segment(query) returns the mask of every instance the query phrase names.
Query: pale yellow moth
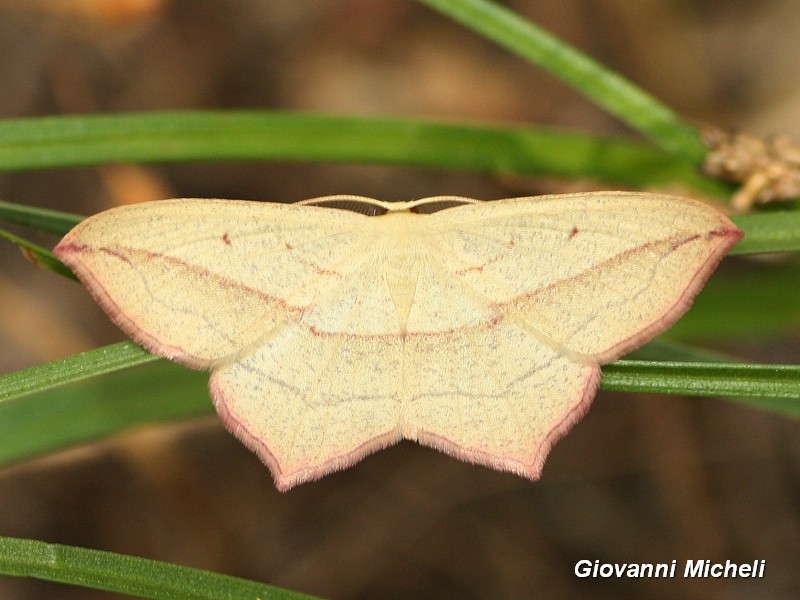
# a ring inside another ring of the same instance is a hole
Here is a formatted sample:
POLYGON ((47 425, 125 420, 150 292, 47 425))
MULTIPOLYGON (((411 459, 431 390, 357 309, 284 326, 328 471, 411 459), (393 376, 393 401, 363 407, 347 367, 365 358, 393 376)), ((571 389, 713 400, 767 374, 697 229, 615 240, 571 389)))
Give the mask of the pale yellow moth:
POLYGON ((271 470, 281 491, 351 465, 370 453, 404 439, 416 440, 464 460, 537 480, 550 447, 586 413, 600 380, 600 367, 648 341, 678 320, 728 249, 744 235, 722 213, 697 201, 650 193, 601 192, 520 198, 483 202, 454 196, 390 203, 354 196, 323 197, 295 205, 226 200, 178 199, 115 208, 88 218, 66 235, 54 253, 74 271, 114 322, 145 348, 194 369, 211 369, 210 394, 228 429, 256 453, 271 470), (386 214, 373 216, 322 206, 339 200, 367 205, 386 214), (431 214, 414 212, 438 205, 456 205, 431 214))

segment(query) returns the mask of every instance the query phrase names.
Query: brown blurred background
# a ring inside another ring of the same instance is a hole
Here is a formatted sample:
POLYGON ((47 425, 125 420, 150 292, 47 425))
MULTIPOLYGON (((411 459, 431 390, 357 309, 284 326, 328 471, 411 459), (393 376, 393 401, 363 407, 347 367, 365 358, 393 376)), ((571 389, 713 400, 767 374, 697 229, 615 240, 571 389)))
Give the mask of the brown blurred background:
MULTIPOLYGON (((725 401, 600 393, 587 417, 554 450, 537 484, 463 463, 407 442, 378 453, 346 471, 278 494, 267 470, 214 419, 134 432, 107 443, 77 449, 0 471, 0 533, 133 554, 237 575, 332 598, 640 598, 779 599, 800 597, 800 423, 725 401), (576 561, 663 562, 690 559, 767 561, 765 579, 581 580, 572 573, 576 561)), ((318 0, 0 0, 0 117, 170 109, 274 108, 342 113, 428 116, 459 120, 526 122, 625 135, 626 129, 553 78, 412 1, 318 0)), ((636 82, 689 119, 763 134, 782 131, 800 142, 800 8, 795 0, 736 1, 518 0, 507 4, 636 82)), ((0 199, 86 214, 119 204, 171 197, 217 197, 288 201, 337 193, 361 194, 389 200, 448 194, 487 198, 574 189, 580 182, 525 179, 511 181, 470 174, 377 166, 216 163, 74 169, 0 174, 0 199)), ((30 265, 8 246, 0 254, 0 372, 8 372, 123 339, 80 286, 30 265)), ((0 576, 1 600, 111 598, 113 594, 0 576)), ((783 337, 726 349, 752 361, 794 363, 800 358, 800 326, 783 337)))

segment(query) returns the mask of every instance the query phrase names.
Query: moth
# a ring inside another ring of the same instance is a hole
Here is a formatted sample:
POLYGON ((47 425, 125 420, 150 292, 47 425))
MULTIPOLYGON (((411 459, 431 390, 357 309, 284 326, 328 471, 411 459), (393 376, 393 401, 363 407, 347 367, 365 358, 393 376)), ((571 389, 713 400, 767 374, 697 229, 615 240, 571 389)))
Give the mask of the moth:
POLYGON ((728 249, 744 235, 721 212, 694 200, 649 193, 598 192, 507 199, 489 202, 449 196, 391 203, 355 196, 332 196, 291 204, 199 199, 176 199, 115 208, 86 219, 65 236, 54 253, 74 271, 104 311, 129 336, 150 351, 194 369, 210 369, 210 394, 226 427, 268 465, 281 491, 349 466, 372 452, 408 438, 461 459, 537 480, 551 446, 586 413, 599 385, 600 367, 650 340, 680 318, 728 249), (350 202, 384 214, 370 216, 329 206, 350 202))

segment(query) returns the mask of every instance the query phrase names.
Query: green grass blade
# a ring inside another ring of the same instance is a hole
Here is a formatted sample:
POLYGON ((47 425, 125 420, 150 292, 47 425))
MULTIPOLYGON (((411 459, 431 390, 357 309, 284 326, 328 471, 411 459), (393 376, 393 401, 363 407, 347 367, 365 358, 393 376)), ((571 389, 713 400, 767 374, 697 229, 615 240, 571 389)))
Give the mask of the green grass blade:
POLYGON ((28 228, 59 235, 63 235, 80 222, 84 217, 74 214, 26 206, 8 202, 0 201, 0 220, 28 228))
POLYGON ((23 255, 37 265, 51 270, 61 275, 77 281, 77 277, 73 274, 69 268, 60 261, 49 251, 27 240, 7 231, 0 229, 0 239, 4 239, 17 246, 22 250, 23 255))
POLYGON ((616 391, 658 393, 703 396, 782 398, 800 401, 800 365, 764 365, 733 363, 694 363, 620 360, 604 367, 603 389, 616 391))
POLYGON ((716 364, 632 361, 621 360, 603 368, 602 389, 618 391, 735 398, 743 403, 800 417, 800 366, 790 365, 762 365, 727 363, 716 364))
POLYGON ((732 221, 745 232, 745 237, 735 246, 731 249, 730 254, 751 254, 758 253, 796 251, 800 250, 800 210, 791 212, 774 212, 732 217, 732 221))
MULTIPOLYGON (((698 348, 680 343, 661 340, 656 340, 626 356, 634 360, 661 361, 686 361, 698 363, 732 363, 733 357, 716 352, 698 348)), ((760 409, 775 412, 794 417, 800 417, 800 403, 791 398, 771 398, 767 397, 757 398, 747 397, 743 398, 733 396, 727 399, 760 409)), ((615 365, 619 365, 619 362, 604 369, 604 377, 612 377, 612 381, 608 385, 614 387, 613 377, 618 376, 614 372, 615 365)), ((766 379, 767 385, 773 378, 769 373, 766 379)), ((783 367, 778 366, 779 376, 783 375, 782 371, 783 367)), ((789 386, 790 392, 799 393, 789 386)), ((772 369, 771 365, 767 366, 767 370, 772 369)))
POLYGON ((0 407, 5 402, 33 393, 55 388, 70 383, 128 368, 160 360, 158 356, 152 354, 130 341, 125 341, 119 343, 81 353, 62 359, 42 364, 0 376, 0 407))
POLYGON ((0 122, 0 170, 18 170, 134 162, 156 162, 210 160, 275 160, 315 162, 357 162, 461 169, 493 173, 543 174, 570 177, 588 177, 638 186, 679 181, 699 191, 720 196, 729 195, 729 187, 700 176, 692 163, 669 155, 646 144, 563 131, 519 126, 466 125, 419 120, 353 117, 263 111, 209 112, 171 112, 17 119, 0 122))
MULTIPOLYGON (((75 445, 100 440, 142 425, 188 419, 212 413, 212 407, 207 390, 208 374, 192 371, 162 360, 143 366, 141 351, 132 344, 116 344, 53 363, 32 368, 42 374, 39 378, 28 374, 21 378, 17 372, 0 377, 0 387, 9 399, 0 402, 0 465, 5 465, 75 445), (130 364, 140 364, 138 368, 123 370, 130 364), (83 360, 84 368, 76 369, 83 360)), ((792 414, 800 412, 800 367, 782 366, 671 362, 620 361, 605 367, 602 388, 625 391, 737 397, 752 405, 792 414)))
MULTIPOLYGON (((151 362, 159 362, 161 367, 170 371, 170 378, 175 374, 171 371, 186 371, 182 367, 163 361, 130 342, 122 342, 42 365, 0 376, 0 408, 29 394, 43 392, 71 383, 151 362)), ((618 361, 612 365, 629 363, 625 368, 631 381, 641 374, 641 381, 632 388, 608 388, 624 391, 702 395, 729 395, 738 396, 750 394, 763 397, 772 393, 757 381, 749 379, 749 373, 742 371, 723 372, 716 370, 720 365, 714 364, 700 364, 714 369, 708 373, 698 369, 697 364, 674 361, 618 361), (654 367, 663 368, 666 374, 673 374, 675 380, 687 381, 686 386, 664 389, 651 386, 650 377, 654 367), (731 375, 740 378, 731 384, 744 393, 732 393, 722 380, 718 383, 719 387, 709 387, 703 392, 697 392, 705 380, 731 375), (698 381, 692 384, 692 373, 697 373, 698 381), (746 387, 751 380, 757 383, 751 387, 746 387)), ((777 379, 783 377, 782 370, 797 369, 800 375, 800 367, 787 367, 777 366, 771 372, 772 366, 732 364, 738 369, 743 366, 763 369, 760 373, 773 373, 777 379)), ((674 343, 663 342, 666 347, 681 348, 674 343)), ((667 356, 681 356, 674 350, 667 356)), ((794 393, 800 397, 800 386, 794 393)))
MULTIPOLYGON (((86 372, 60 375, 56 372, 52 377, 25 382, 29 394, 0 402, 0 466, 5 466, 77 445, 96 442, 142 426, 187 420, 214 413, 208 392, 208 374, 189 370, 152 356, 153 363, 128 369, 125 362, 111 361, 116 372, 110 374, 111 366, 87 365, 86 372), (74 383, 64 385, 58 383, 69 379, 74 383), (95 376, 100 372, 107 372, 105 376, 95 376)), ((119 344, 93 351, 124 355, 119 344)), ((0 378, 0 386, 7 390, 6 379, 18 375, 13 373, 0 378)), ((40 366, 45 372, 52 363, 40 366)))
POLYGON ((510 10, 489 0, 419 0, 525 59, 547 70, 652 140, 663 149, 694 163, 701 162, 706 152, 696 130, 684 122, 670 109, 626 79, 510 10))
POLYGON ((144 598, 165 600, 312 600, 316 597, 256 582, 193 568, 121 554, 20 538, 0 537, 0 573, 42 579, 138 596, 144 598))

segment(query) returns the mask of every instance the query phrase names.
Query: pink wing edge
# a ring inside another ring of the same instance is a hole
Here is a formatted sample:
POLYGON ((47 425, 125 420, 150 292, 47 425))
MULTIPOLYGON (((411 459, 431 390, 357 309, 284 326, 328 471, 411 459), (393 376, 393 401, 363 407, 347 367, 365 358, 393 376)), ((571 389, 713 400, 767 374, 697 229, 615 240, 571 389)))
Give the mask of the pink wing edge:
POLYGON ((538 444, 529 463, 516 458, 509 458, 463 447, 447 438, 428 432, 420 432, 418 439, 420 444, 434 448, 463 461, 489 467, 498 471, 511 473, 534 481, 540 478, 547 457, 555 444, 569 432, 587 413, 595 396, 600 383, 600 365, 586 365, 588 369, 585 380, 576 399, 568 409, 561 420, 556 423, 538 444))
POLYGON ((73 271, 95 301, 103 310, 117 327, 121 329, 127 336, 150 352, 166 358, 195 370, 204 370, 210 367, 209 361, 204 360, 189 353, 183 348, 166 344, 142 329, 120 309, 100 281, 89 268, 84 265, 81 259, 81 254, 100 251, 71 241, 65 238, 53 249, 53 254, 73 271))
POLYGON ((621 341, 602 352, 598 353, 595 357, 601 365, 606 364, 643 345, 670 327, 688 311, 697 295, 702 289, 706 282, 732 246, 742 239, 744 233, 725 217, 721 215, 723 227, 709 232, 703 236, 717 246, 705 262, 698 268, 693 277, 677 297, 673 305, 657 319, 643 328, 637 333, 621 341))
POLYGON ((223 386, 216 381, 217 371, 212 371, 209 386, 214 405, 227 430, 260 459, 270 469, 277 489, 283 493, 300 484, 316 480, 328 474, 349 468, 367 456, 397 443, 402 439, 399 428, 393 429, 372 438, 351 450, 320 464, 309 465, 291 472, 284 472, 279 461, 266 442, 251 433, 245 425, 237 419, 227 408, 226 394, 223 386))

